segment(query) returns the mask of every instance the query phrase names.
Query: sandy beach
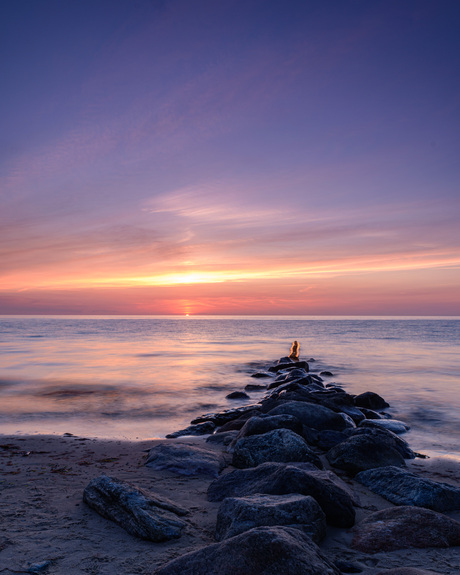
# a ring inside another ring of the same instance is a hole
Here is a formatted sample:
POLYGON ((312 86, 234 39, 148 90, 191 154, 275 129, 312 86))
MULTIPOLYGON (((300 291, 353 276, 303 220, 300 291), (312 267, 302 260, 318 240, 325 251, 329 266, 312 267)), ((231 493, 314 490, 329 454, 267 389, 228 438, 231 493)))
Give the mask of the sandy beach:
MULTIPOLYGON (((160 441, 170 441, 203 445, 206 438, 186 438, 136 442, 106 441, 73 436, 2 436, 0 444, 0 506, 2 519, 0 541, 0 573, 8 575, 19 573, 76 574, 148 574, 171 559, 214 542, 214 531, 219 504, 207 501, 206 492, 212 478, 200 476, 188 478, 164 471, 156 471, 144 466, 147 451, 160 441), (102 474, 121 479, 167 498, 189 510, 188 525, 181 538, 165 543, 154 543, 136 538, 112 522, 100 516, 83 502, 82 493, 89 481, 102 474)), ((365 554, 352 550, 349 546, 352 536, 350 530, 328 527, 328 535, 319 546, 330 559, 351 561, 359 565, 364 575, 376 574, 386 568, 401 566, 419 567, 448 575, 460 572, 460 548, 434 549, 409 549, 387 553, 365 554)), ((460 465, 452 460, 420 460, 408 461, 408 469, 433 480, 446 482, 460 487, 460 465)), ((353 491, 356 502, 357 522, 371 512, 393 505, 339 472, 353 491)), ((460 521, 460 511, 446 514, 460 521)), ((206 448, 221 450, 207 443, 206 448)), ((229 465, 224 474, 233 469, 229 465)))

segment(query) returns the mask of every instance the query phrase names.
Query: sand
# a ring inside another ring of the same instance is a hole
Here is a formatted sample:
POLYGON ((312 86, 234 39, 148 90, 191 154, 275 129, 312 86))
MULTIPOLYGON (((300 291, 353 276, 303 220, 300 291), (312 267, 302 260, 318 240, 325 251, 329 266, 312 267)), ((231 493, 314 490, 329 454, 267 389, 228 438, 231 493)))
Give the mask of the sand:
MULTIPOLYGON (((134 442, 110 441, 71 436, 0 436, 0 574, 7 575, 19 573, 119 575, 148 574, 169 560, 189 551, 214 542, 213 534, 219 503, 207 502, 206 491, 211 479, 204 477, 185 478, 166 472, 155 471, 143 466, 147 452, 158 440, 134 442), (137 539, 112 522, 101 517, 82 502, 82 492, 89 481, 103 473, 132 483, 166 497, 191 511, 188 520, 190 525, 180 539, 160 544, 137 539)), ((351 530, 328 528, 328 535, 320 546, 329 558, 359 562, 363 575, 373 575, 386 568, 401 566, 420 567, 444 574, 460 573, 460 547, 445 549, 414 549, 368 555, 349 549, 351 530)), ((408 463, 408 468, 434 480, 448 482, 460 487, 460 463, 453 461, 416 460, 408 463)), ((357 521, 373 511, 393 505, 340 474, 352 487, 359 502, 357 521)), ((205 438, 181 438, 169 441, 204 444, 205 438)), ((446 514, 460 521, 460 511, 446 514)))

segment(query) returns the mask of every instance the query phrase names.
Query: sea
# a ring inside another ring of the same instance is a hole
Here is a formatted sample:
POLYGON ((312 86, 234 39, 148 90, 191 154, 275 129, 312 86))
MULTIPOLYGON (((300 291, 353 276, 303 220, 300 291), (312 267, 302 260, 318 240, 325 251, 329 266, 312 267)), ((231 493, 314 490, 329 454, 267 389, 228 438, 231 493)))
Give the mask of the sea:
POLYGON ((281 357, 288 355, 293 339, 300 343, 300 358, 309 360, 311 372, 330 371, 334 376, 324 378, 326 383, 338 383, 352 395, 374 390, 392 406, 386 410, 389 415, 410 425, 411 429, 405 436, 414 450, 433 456, 460 459, 460 318, 407 317, 189 316, 0 316, 0 434, 71 434, 84 437, 135 440, 158 438, 187 426, 197 416, 258 402, 264 395, 264 391, 250 392, 250 399, 236 400, 225 399, 230 392, 243 390, 248 383, 262 383, 250 375, 266 368, 281 357))

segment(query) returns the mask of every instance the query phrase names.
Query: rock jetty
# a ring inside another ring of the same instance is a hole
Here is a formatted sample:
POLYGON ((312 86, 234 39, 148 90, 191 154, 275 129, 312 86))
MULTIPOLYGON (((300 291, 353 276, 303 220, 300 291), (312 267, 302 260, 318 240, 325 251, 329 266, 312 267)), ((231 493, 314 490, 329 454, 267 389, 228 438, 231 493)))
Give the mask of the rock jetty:
MULTIPOLYGON (((409 430, 408 424, 391 419, 386 410, 390 405, 375 392, 370 391, 357 395, 350 394, 337 384, 325 383, 324 379, 333 377, 332 371, 315 372, 309 365, 312 361, 299 360, 299 342, 294 342, 289 356, 248 375, 261 381, 227 395, 228 399, 248 400, 253 392, 260 399, 254 403, 196 417, 187 428, 173 433, 149 451, 145 466, 181 477, 202 477, 207 483, 207 499, 216 505, 215 542, 177 557, 151 572, 160 575, 188 574, 193 575, 274 575, 279 573, 321 575, 362 572, 369 563, 329 557, 319 547, 329 528, 350 529, 349 557, 358 551, 367 555, 409 548, 460 546, 460 522, 442 513, 460 509, 460 488, 424 478, 406 469, 407 462, 421 456, 413 451, 401 435, 409 430), (371 496, 385 498, 388 509, 360 505, 359 493, 365 490, 371 496), (176 442, 176 437, 207 436, 200 444, 176 442)), ((90 483, 84 493, 84 501, 103 516, 117 523, 135 536, 157 541, 180 537, 183 531, 191 528, 186 518, 187 511, 151 492, 146 492, 112 478, 101 476, 90 483)), ((396 575, 423 573, 419 565, 404 565, 395 569, 371 571, 396 575)))

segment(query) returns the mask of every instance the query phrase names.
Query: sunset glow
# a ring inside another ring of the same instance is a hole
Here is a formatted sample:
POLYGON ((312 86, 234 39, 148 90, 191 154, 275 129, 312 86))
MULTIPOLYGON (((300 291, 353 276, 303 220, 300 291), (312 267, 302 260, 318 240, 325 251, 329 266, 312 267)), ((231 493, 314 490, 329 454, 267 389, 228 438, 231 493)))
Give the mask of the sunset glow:
POLYGON ((159 2, 144 0, 61 3, 47 1, 4 4, 0 27, 8 56, 1 64, 6 87, 0 95, 3 135, 0 178, 0 314, 220 314, 289 314, 460 315, 460 195, 459 64, 458 3, 425 1, 356 3, 295 1, 288 3, 254 1, 230 3, 195 1, 159 2))

